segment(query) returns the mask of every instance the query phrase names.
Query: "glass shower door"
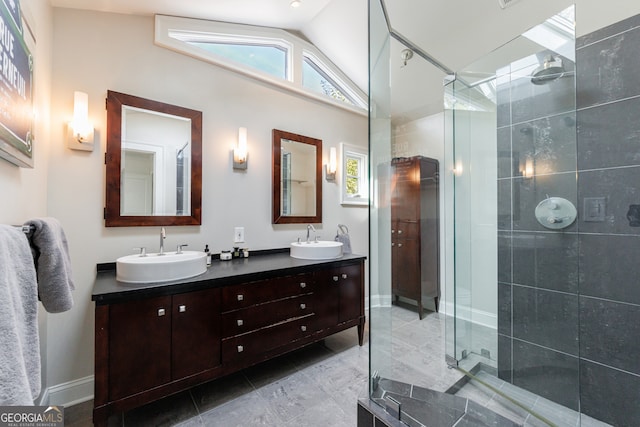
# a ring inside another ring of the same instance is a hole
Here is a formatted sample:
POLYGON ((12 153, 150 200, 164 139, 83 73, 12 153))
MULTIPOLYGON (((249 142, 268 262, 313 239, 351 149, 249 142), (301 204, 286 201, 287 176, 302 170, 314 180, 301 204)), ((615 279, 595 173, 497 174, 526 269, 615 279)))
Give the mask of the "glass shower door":
POLYGON ((579 425, 579 329, 577 241, 575 215, 577 205, 575 91, 575 56, 574 9, 570 7, 458 73, 446 87, 448 146, 454 183, 454 245, 455 281, 453 320, 448 322, 448 354, 450 361, 466 373, 472 384, 480 385, 480 393, 496 401, 510 418, 525 422, 532 417, 547 425, 579 425))

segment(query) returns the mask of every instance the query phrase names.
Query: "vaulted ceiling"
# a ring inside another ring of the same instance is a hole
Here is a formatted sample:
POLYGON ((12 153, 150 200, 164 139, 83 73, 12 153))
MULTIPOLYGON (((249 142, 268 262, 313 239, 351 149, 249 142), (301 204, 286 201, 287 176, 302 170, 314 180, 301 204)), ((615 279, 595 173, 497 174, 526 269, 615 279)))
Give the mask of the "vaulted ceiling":
MULTIPOLYGON (((392 28, 450 69, 458 70, 500 46, 569 5, 576 3, 579 22, 577 28, 578 36, 640 12, 640 2, 627 0, 609 0, 606 5, 592 0, 512 0, 511 7, 502 10, 496 0, 384 0, 392 28)), ((368 88, 368 0, 303 0, 299 8, 291 8, 289 0, 50 0, 53 6, 128 14, 148 15, 161 14, 282 28, 298 32, 319 48, 365 92, 368 88)), ((443 94, 442 81, 445 73, 416 55, 405 66, 400 53, 404 46, 392 39, 390 68, 392 95, 392 115, 408 120, 441 111, 443 94)))

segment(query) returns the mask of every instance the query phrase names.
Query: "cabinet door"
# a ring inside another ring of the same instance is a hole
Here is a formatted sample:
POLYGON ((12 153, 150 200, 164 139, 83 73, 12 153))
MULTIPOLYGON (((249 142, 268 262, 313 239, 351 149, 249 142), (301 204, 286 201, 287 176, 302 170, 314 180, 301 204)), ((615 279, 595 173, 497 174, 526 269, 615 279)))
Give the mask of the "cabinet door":
POLYGON ((144 300, 110 305, 109 322, 109 380, 110 400, 114 400, 161 385, 170 381, 171 377, 170 355, 171 349, 171 296, 164 296, 144 300))
POLYGON ((174 295, 172 303, 172 333, 171 370, 173 379, 179 379, 218 366, 221 360, 220 345, 221 336, 220 325, 220 289, 208 289, 206 290, 174 295))
POLYGON ((394 294, 414 299, 419 296, 420 288, 420 283, 419 240, 415 238, 403 239, 396 238, 392 242, 392 287, 394 294))
POLYGON ((337 281, 339 288, 339 323, 359 318, 363 313, 363 294, 362 296, 363 286, 362 281, 363 279, 360 265, 353 265, 336 269, 337 281))

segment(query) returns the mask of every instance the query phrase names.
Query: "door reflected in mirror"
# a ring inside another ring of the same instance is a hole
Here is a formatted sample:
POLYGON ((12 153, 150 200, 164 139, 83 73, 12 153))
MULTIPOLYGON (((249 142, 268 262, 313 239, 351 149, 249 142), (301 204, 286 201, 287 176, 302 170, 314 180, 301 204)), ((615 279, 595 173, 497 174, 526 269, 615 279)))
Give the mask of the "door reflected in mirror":
POLYGON ((197 225, 201 224, 202 128, 202 112, 116 92, 108 91, 107 109, 106 195, 105 226, 186 225, 197 225))
POLYGON ((321 162, 322 144, 321 140, 274 129, 273 134, 273 224, 296 223, 322 223, 321 174, 321 162))
POLYGON ((191 119, 128 106, 122 106, 121 184, 121 215, 144 216, 149 215, 172 216, 190 215, 190 197, 191 119))

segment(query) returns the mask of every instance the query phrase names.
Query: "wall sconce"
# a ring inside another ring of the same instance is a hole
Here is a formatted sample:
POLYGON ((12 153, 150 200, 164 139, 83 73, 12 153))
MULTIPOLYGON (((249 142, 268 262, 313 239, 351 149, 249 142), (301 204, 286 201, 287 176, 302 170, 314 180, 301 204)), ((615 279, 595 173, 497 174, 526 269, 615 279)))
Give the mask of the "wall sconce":
POLYGON ((336 151, 336 147, 331 147, 329 155, 329 162, 325 166, 325 174, 326 180, 330 182, 335 181, 336 177, 337 164, 336 151))
POLYGON ((245 170, 247 167, 248 156, 247 149, 247 129, 243 127, 240 127, 238 133, 238 141, 233 153, 233 169, 245 170))
POLYGON ((93 126, 88 119, 88 96, 85 92, 74 91, 74 108, 73 119, 68 125, 67 147, 73 149, 87 151, 93 151, 94 145, 94 130, 93 126))

